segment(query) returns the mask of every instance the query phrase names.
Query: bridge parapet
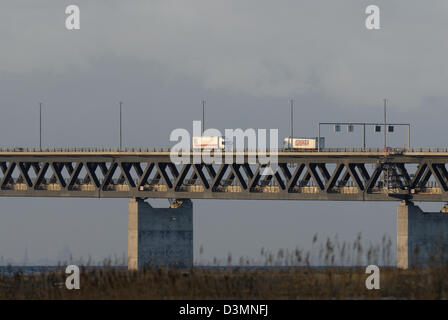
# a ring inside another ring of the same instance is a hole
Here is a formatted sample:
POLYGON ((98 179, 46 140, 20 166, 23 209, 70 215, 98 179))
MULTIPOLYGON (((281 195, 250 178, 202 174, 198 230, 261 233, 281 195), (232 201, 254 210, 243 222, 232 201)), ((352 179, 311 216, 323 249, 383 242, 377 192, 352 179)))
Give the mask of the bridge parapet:
MULTIPOLYGON (((168 147, 155 147, 151 148, 145 147, 123 148, 87 147, 77 148, 47 148, 43 149, 37 148, 15 147, 13 148, 0 148, 0 155, 14 155, 27 154, 52 155, 54 156, 58 154, 90 154, 94 153, 105 154, 113 154, 117 153, 122 154, 145 153, 170 153, 171 149, 168 147)), ((444 153, 448 154, 448 148, 439 147, 421 148, 367 148, 344 147, 340 148, 321 148, 320 151, 316 150, 298 151, 284 148, 272 149, 267 149, 267 153, 274 152, 278 153, 323 155, 327 153, 361 153, 368 154, 368 153, 397 155, 402 154, 413 154, 422 153, 426 154, 431 153, 444 153)), ((244 149, 232 150, 224 150, 224 152, 256 152, 258 151, 245 148, 244 149)))

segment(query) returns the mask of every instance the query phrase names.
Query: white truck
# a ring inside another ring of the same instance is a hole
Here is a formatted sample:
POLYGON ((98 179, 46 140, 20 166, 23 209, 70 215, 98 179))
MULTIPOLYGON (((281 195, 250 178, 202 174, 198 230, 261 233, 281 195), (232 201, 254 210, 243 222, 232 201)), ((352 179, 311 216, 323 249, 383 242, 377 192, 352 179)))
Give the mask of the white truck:
POLYGON ((214 136, 194 136, 192 139, 192 145, 193 149, 224 149, 225 147, 225 141, 224 137, 214 136))
MULTIPOLYGON (((284 138, 284 143, 283 145, 284 149, 304 151, 309 150, 317 150, 319 146, 318 143, 318 139, 317 137, 307 138, 301 137, 303 138, 296 138, 286 137, 288 138, 284 138)), ((325 138, 321 136, 320 141, 320 147, 321 149, 325 147, 325 138)))

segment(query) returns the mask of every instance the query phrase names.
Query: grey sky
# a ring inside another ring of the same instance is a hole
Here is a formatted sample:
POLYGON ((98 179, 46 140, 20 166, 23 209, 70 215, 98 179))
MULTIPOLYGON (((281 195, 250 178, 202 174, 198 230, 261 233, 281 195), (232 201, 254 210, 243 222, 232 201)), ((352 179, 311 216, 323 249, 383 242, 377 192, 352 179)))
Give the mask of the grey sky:
MULTIPOLYGON (((35 146, 38 142, 37 101, 44 102, 44 146, 115 146, 118 141, 118 101, 124 101, 125 146, 169 146, 169 132, 178 127, 191 128, 191 121, 200 118, 200 99, 207 99, 206 127, 225 128, 280 128, 280 138, 289 133, 288 100, 292 96, 296 101, 295 133, 306 136, 315 135, 317 121, 380 121, 382 116, 381 99, 386 96, 390 101, 390 120, 413 123, 412 144, 420 146, 446 146, 447 58, 448 44, 444 32, 448 15, 448 2, 394 1, 209 1, 43 1, 35 2, 15 0, 1 2, 0 18, 0 146, 35 146), (81 31, 65 30, 65 6, 76 3, 81 8, 81 31), (369 31, 364 27, 365 9, 371 3, 381 8, 381 31, 369 31)), ((195 252, 204 244, 204 258, 223 257, 227 254, 257 256, 261 247, 276 248, 308 247, 314 233, 331 236, 338 233, 340 239, 352 240, 361 231, 369 241, 378 242, 386 232, 395 241, 395 203, 359 203, 194 201, 195 252)), ((121 256, 127 249, 127 200, 37 199, 1 199, 0 230, 0 256, 20 260, 28 244, 30 259, 55 258, 58 251, 68 244, 74 255, 98 259, 115 254, 121 256)), ((325 131, 328 146, 360 145, 360 135, 336 135, 325 131)), ((400 131, 391 138, 391 146, 407 143, 405 131, 400 131)), ((383 138, 369 133, 368 145, 380 146, 383 138)), ((441 204, 426 204, 423 208, 440 209, 441 204)), ((155 201, 164 206, 167 201, 155 201)))

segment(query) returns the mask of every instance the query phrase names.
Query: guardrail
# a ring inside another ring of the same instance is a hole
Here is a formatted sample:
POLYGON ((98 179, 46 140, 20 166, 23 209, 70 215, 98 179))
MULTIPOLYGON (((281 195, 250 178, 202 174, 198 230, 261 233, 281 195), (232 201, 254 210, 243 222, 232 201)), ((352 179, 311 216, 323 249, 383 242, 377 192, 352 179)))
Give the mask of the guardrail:
MULTIPOLYGON (((35 153, 77 153, 75 152, 84 153, 92 153, 96 152, 107 153, 117 153, 121 152, 126 153, 143 152, 141 153, 160 152, 170 152, 171 148, 126 148, 122 149, 118 148, 109 148, 87 147, 82 148, 48 148, 44 149, 34 148, 0 148, 0 153, 22 152, 35 153)), ((311 152, 315 153, 332 152, 363 152, 370 153, 374 152, 379 153, 404 153, 433 152, 448 153, 448 148, 433 147, 429 148, 412 148, 408 149, 396 148, 354 148, 347 147, 343 148, 323 148, 319 151, 315 150, 296 150, 280 148, 278 149, 267 149, 266 152, 311 152)), ((257 150, 245 148, 247 149, 233 150, 223 150, 221 151, 252 152, 256 152, 257 150)))

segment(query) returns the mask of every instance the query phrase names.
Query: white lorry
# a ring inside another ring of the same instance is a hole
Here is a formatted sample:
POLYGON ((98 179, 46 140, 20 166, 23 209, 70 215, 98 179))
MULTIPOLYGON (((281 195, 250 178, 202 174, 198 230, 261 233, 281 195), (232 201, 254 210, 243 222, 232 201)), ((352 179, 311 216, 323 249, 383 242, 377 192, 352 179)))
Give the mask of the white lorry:
POLYGON ((321 149, 325 147, 325 138, 323 137, 320 138, 320 147, 318 144, 318 139, 317 137, 307 138, 296 138, 286 137, 288 138, 284 138, 284 143, 283 145, 284 149, 293 150, 303 151, 312 150, 317 150, 319 146, 321 149))
POLYGON ((194 136, 192 139, 192 148, 195 149, 224 149, 225 147, 225 140, 223 137, 215 136, 194 136))

